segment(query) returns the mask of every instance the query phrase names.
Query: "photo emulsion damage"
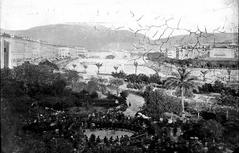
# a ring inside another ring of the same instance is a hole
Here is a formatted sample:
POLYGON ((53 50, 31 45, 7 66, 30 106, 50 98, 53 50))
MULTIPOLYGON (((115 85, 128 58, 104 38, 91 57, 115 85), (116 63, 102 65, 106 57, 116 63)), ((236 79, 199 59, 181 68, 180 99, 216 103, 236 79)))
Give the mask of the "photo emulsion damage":
POLYGON ((1 153, 239 153, 239 77, 238 8, 238 0, 109 0, 0 0, 0 57, 1 75, 0 79, 1 101, 1 153))

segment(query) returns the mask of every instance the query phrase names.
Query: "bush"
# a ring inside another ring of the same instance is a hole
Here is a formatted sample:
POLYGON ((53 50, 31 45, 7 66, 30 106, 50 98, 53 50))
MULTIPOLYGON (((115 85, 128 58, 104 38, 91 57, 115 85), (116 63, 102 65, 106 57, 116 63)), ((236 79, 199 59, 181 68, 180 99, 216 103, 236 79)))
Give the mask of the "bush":
POLYGON ((135 83, 128 83, 127 86, 127 88, 129 88, 141 90, 144 86, 143 84, 135 83))
POLYGON ((143 74, 139 74, 137 77, 138 83, 149 83, 149 77, 147 75, 143 74))
POLYGON ((180 114, 182 110, 180 102, 180 100, 176 98, 172 97, 170 97, 162 91, 158 90, 154 91, 149 91, 148 96, 149 97, 145 97, 145 100, 146 102, 143 107, 143 111, 147 116, 151 116, 152 118, 159 119, 163 114, 163 113, 167 112, 171 112, 176 114, 180 114))
MULTIPOLYGON (((189 98, 194 97, 193 92, 190 90, 185 90, 184 92, 184 96, 187 98, 189 98)), ((172 94, 175 94, 177 97, 181 97, 181 91, 182 90, 178 89, 172 94)))
POLYGON ((97 81, 91 80, 92 81, 88 81, 86 88, 86 90, 89 94, 93 94, 92 93, 97 91, 99 89, 99 85, 98 85, 97 81))
POLYGON ((129 94, 129 92, 127 91, 122 91, 120 94, 121 97, 126 99, 126 98, 129 94))
POLYGON ((209 139, 220 140, 222 136, 223 132, 223 126, 215 120, 210 120, 203 122, 202 126, 201 131, 204 136, 205 137, 209 139))
POLYGON ((150 83, 155 83, 160 85, 161 83, 162 85, 161 77, 157 74, 152 74, 154 75, 150 75, 149 80, 150 83))
POLYGON ((150 77, 148 77, 148 76, 144 74, 140 74, 136 75, 137 74, 131 74, 127 75, 122 71, 118 72, 120 73, 114 72, 112 72, 112 76, 118 78, 122 78, 126 80, 127 82, 136 83, 144 83, 146 84, 153 83, 160 84, 158 85, 162 84, 161 77, 157 74, 150 75, 150 77))
POLYGON ((58 66, 55 64, 47 60, 43 61, 42 61, 38 64, 41 65, 45 65, 50 67, 56 70, 59 70, 58 66))
POLYGON ((107 59, 114 59, 116 57, 113 55, 108 55, 104 58, 107 59))
POLYGON ((219 105, 223 105, 230 106, 234 108, 238 111, 239 109, 239 98, 238 96, 234 96, 234 95, 233 93, 229 93, 224 91, 224 93, 223 91, 218 99, 218 103, 219 105))
POLYGON ((210 93, 214 92, 214 88, 212 84, 208 83, 210 84, 206 83, 204 84, 200 87, 197 89, 199 89, 199 93, 210 93))
POLYGON ((236 90, 229 87, 225 87, 225 85, 220 81, 217 80, 213 83, 215 84, 206 83, 201 86, 203 87, 199 87, 199 93, 212 93, 210 92, 220 93, 224 91, 229 92, 227 93, 232 93, 236 95, 238 92, 236 92, 236 90))
POLYGON ((223 91, 225 86, 224 85, 221 81, 216 80, 214 83, 213 88, 214 88, 214 92, 219 93, 223 91))
POLYGON ((116 78, 119 78, 126 79, 126 75, 127 77, 126 73, 125 73, 122 71, 118 72, 112 72, 112 76, 116 78))
POLYGON ((129 82, 134 83, 138 83, 139 81, 138 80, 138 76, 135 74, 130 74, 126 76, 126 80, 129 82))
POLYGON ((94 99, 98 98, 98 93, 94 91, 94 93, 93 91, 90 95, 90 98, 94 99))

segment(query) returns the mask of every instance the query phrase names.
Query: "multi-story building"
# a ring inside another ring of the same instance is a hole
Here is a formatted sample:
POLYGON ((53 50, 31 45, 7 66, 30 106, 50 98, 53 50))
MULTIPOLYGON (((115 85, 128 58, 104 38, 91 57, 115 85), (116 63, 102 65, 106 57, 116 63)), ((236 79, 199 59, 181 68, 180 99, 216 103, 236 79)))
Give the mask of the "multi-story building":
POLYGON ((1 48, 1 68, 6 67, 10 67, 16 66, 22 62, 28 60, 30 60, 38 58, 51 58, 56 57, 56 56, 58 52, 58 47, 55 45, 44 43, 38 40, 32 40, 28 38, 11 35, 4 33, 0 35, 1 40, 0 44, 1 48))
POLYGON ((72 55, 76 57, 81 56, 87 56, 88 50, 87 52, 86 48, 82 47, 74 47, 74 50, 72 55))
POLYGON ((82 55, 86 55, 87 54, 87 50, 85 48, 81 47, 74 47, 62 46, 58 48, 58 56, 61 57, 78 57, 82 55))
POLYGON ((4 33, 3 33, 1 34, 0 35, 1 40, 0 43, 0 48, 1 52, 0 57, 1 68, 6 67, 10 67, 16 66, 27 60, 28 61, 36 61, 36 59, 40 60, 45 59, 53 59, 57 57, 57 56, 64 57, 78 57, 79 55, 86 54, 87 52, 86 48, 80 47, 74 47, 62 46, 50 44, 49 43, 38 40, 33 40, 29 38, 25 37, 22 37, 4 33))
POLYGON ((70 57, 70 53, 71 49, 68 47, 59 47, 58 50, 58 56, 61 57, 70 57))
POLYGON ((216 47, 218 48, 212 48, 209 52, 209 56, 207 57, 212 58, 235 58, 236 53, 235 49, 231 48, 220 48, 216 47))
POLYGON ((202 45, 198 46, 190 45, 187 45, 183 46, 175 46, 176 50, 175 52, 177 53, 172 52, 175 54, 173 54, 175 58, 180 59, 191 59, 203 57, 207 55, 210 49, 210 45, 202 45))

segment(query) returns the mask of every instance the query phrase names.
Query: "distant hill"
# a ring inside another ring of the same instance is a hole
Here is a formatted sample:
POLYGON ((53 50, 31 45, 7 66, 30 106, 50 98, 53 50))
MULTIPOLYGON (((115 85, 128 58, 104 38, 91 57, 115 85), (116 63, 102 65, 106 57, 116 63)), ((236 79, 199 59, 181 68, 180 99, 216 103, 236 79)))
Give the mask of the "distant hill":
MULTIPOLYGON (((214 44, 214 40, 216 44, 225 44, 238 43, 238 33, 217 33, 213 34, 209 33, 207 34, 203 34, 203 36, 199 38, 200 45, 201 44, 210 44, 210 45, 214 44)), ((170 48, 170 46, 179 45, 195 44, 197 41, 197 37, 194 35, 177 35, 179 36, 175 36, 171 37, 166 46, 170 48)))
POLYGON ((116 31, 106 27, 100 25, 94 26, 95 25, 81 24, 74 25, 62 24, 58 24, 54 25, 50 25, 35 27, 30 29, 14 31, 4 30, 3 31, 14 34, 22 36, 27 36, 33 39, 37 39, 46 41, 50 43, 55 44, 71 46, 81 46, 86 48, 95 50, 96 49, 119 49, 117 48, 124 49, 128 49, 133 48, 132 44, 138 41, 138 39, 143 37, 143 35, 139 34, 138 33, 136 38, 134 34, 134 33, 131 32, 126 30, 122 30, 116 31))
MULTIPOLYGON (((108 50, 110 49, 115 50, 119 49, 132 50, 134 49, 133 44, 138 44, 139 40, 144 38, 142 34, 137 34, 137 37, 135 37, 135 34, 130 31, 126 30, 113 30, 109 28, 105 27, 101 25, 92 25, 81 23, 83 24, 60 24, 41 26, 32 28, 25 30, 12 31, 6 30, 2 30, 10 33, 22 36, 27 36, 33 39, 37 39, 45 41, 54 44, 72 46, 79 46, 84 47, 90 50, 108 50)), ((202 38, 199 42, 206 44, 212 44, 214 41, 214 37, 216 43, 220 43, 235 42, 238 40, 238 34, 226 33, 218 33, 213 36, 209 36, 209 34, 207 38, 202 38)), ((189 36, 181 35, 172 37, 168 43, 163 47, 171 48, 172 46, 185 44, 192 43, 196 42, 195 36, 189 36)))

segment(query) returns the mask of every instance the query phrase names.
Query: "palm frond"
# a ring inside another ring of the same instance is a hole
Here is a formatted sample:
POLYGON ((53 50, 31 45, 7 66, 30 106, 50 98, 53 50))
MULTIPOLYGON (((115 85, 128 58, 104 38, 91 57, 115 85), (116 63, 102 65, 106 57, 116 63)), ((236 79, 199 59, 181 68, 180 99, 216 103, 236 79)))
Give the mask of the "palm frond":
POLYGON ((185 80, 185 81, 189 82, 193 81, 197 81, 199 79, 195 76, 190 77, 185 80))

